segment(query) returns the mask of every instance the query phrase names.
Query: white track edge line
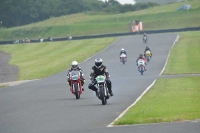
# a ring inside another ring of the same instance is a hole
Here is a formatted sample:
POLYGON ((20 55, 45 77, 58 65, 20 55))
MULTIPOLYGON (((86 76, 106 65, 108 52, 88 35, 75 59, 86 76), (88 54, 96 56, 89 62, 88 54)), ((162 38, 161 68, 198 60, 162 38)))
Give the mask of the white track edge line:
POLYGON ((168 61, 170 54, 171 50, 179 39, 180 35, 178 33, 177 36, 174 42, 169 51, 168 56, 166 60, 165 64, 162 70, 159 75, 159 76, 162 75, 162 74, 164 71, 168 62, 168 61))
POLYGON ((135 105, 136 105, 136 104, 143 96, 155 83, 156 82, 156 78, 149 87, 136 99, 136 101, 125 110, 111 123, 106 127, 113 127, 114 122, 116 121, 124 115, 129 109, 135 105))

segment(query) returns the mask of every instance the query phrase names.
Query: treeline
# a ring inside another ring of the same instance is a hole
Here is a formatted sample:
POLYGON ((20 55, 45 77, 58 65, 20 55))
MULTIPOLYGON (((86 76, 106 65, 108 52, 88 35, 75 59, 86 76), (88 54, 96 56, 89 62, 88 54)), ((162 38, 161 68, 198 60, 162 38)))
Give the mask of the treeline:
POLYGON ((159 4, 150 2, 146 3, 138 3, 134 5, 129 4, 123 5, 122 5, 118 2, 114 0, 109 0, 105 3, 101 1, 95 0, 0 0, 0 26, 7 27, 11 27, 16 26, 23 25, 48 19, 51 17, 57 17, 63 15, 67 15, 76 13, 92 11, 92 12, 96 12, 117 13, 122 13, 130 11, 134 11, 148 8, 153 6, 157 6, 159 4))

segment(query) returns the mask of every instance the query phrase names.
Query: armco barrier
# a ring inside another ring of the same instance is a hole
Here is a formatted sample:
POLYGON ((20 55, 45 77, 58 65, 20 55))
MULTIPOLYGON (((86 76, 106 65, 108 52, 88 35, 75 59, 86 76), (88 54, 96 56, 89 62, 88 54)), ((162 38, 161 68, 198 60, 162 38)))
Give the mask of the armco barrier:
MULTIPOLYGON (((146 33, 149 34, 163 33, 176 32, 181 32, 192 31, 196 31, 200 30, 200 27, 191 27, 187 28, 173 29, 154 30, 142 31, 138 32, 134 32, 120 33, 105 34, 95 35, 79 36, 73 36, 73 40, 87 39, 96 38, 111 37, 119 36, 134 35, 146 33)), ((64 38, 53 38, 53 41, 65 41, 69 39, 66 37, 64 38)), ((11 44, 13 44, 13 41, 0 41, 0 45, 11 44)), ((38 40, 31 40, 31 44, 32 43, 40 42, 38 40)), ((45 42, 46 42, 50 41, 47 39, 42 40, 45 42)))

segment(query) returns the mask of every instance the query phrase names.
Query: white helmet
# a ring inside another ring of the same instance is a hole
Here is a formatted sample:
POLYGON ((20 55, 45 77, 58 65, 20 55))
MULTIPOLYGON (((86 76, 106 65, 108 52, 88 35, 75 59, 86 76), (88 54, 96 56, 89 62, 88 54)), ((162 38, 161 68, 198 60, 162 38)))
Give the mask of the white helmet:
POLYGON ((122 48, 121 51, 124 51, 124 48, 122 48))
POLYGON ((77 69, 78 67, 78 62, 77 61, 73 61, 71 64, 73 69, 77 69))

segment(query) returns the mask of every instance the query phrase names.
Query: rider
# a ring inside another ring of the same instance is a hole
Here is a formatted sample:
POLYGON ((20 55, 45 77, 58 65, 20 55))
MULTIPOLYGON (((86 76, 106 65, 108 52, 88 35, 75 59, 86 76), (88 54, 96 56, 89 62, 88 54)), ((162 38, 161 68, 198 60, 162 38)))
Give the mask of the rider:
POLYGON ((147 38, 148 40, 147 35, 145 32, 143 35, 143 40, 144 42, 144 38, 145 36, 147 41, 147 38))
MULTIPOLYGON (((145 62, 144 70, 146 71, 146 61, 147 63, 146 58, 144 58, 143 54, 140 54, 136 61, 138 67, 138 61, 139 59, 143 59, 145 62)), ((138 69, 139 71, 139 68, 138 69)))
POLYGON ((112 97, 113 95, 113 93, 111 87, 112 89, 112 84, 110 80, 110 76, 107 70, 105 65, 102 64, 102 62, 103 62, 101 58, 97 58, 96 60, 95 58, 95 64, 92 68, 91 73, 89 77, 90 78, 92 82, 89 84, 88 88, 96 92, 97 98, 98 96, 99 95, 96 87, 95 88, 95 84, 96 84, 94 80, 97 76, 102 75, 106 76, 106 81, 108 88, 109 93, 112 97))
MULTIPOLYGON (((75 70, 79 71, 81 75, 81 79, 82 89, 84 91, 83 85, 84 85, 85 80, 83 76, 81 68, 78 66, 78 62, 76 61, 72 61, 71 65, 73 66, 69 69, 69 70, 66 77, 68 78, 68 82, 70 86, 71 87, 71 81, 70 83, 69 73, 74 70, 75 70)), ((70 89, 71 89, 71 88, 70 88, 70 89)))
MULTIPOLYGON (((126 56, 126 60, 127 58, 127 54, 124 48, 122 48, 120 52, 120 56, 121 54, 125 54, 126 56)), ((121 61, 121 56, 120 59, 121 61)))
POLYGON ((147 45, 144 51, 144 55, 146 59, 146 51, 150 51, 151 55, 152 58, 152 53, 149 47, 147 45))

